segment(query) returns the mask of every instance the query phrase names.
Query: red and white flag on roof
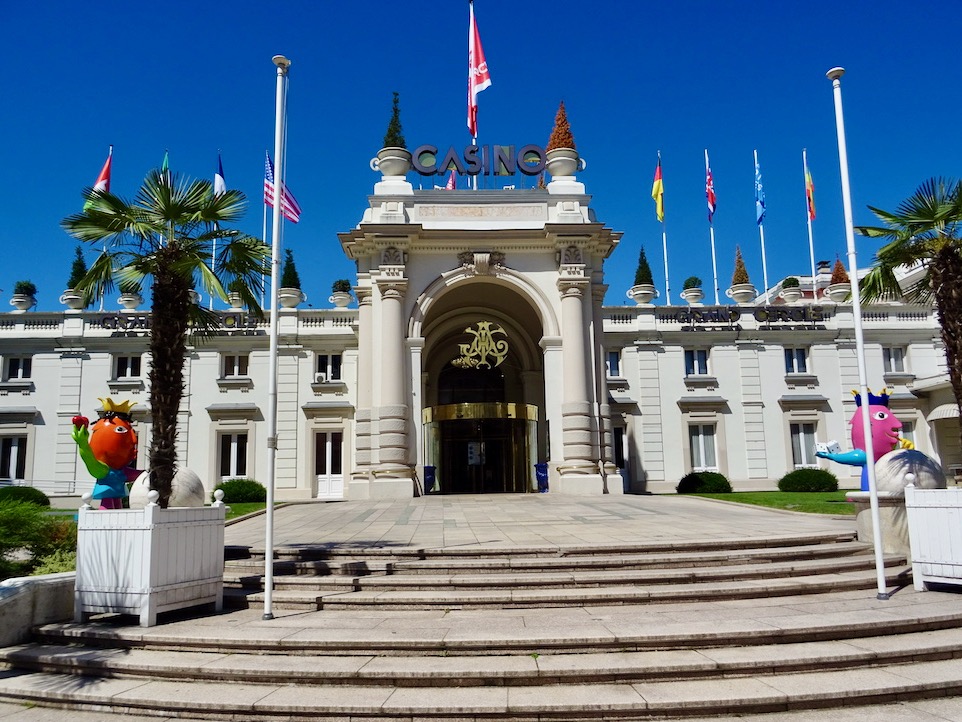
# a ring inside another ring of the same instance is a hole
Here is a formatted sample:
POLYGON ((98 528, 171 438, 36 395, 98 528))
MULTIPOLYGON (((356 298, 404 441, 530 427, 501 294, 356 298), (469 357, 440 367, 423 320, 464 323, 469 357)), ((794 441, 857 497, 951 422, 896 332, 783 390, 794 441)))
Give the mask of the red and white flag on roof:
POLYGON ((452 170, 446 184, 445 189, 448 190, 453 190, 457 189, 455 172, 456 171, 452 170))
MULTIPOLYGON (((108 157, 92 189, 95 192, 100 192, 104 193, 109 192, 110 188, 111 167, 112 153, 112 144, 109 148, 108 157)), ((88 199, 82 207, 85 212, 92 204, 92 200, 88 199)))
MULTIPOLYGON (((301 208, 292 194, 281 180, 282 191, 281 202, 281 212, 284 217, 294 223, 298 223, 301 213, 301 208)), ((269 153, 266 153, 265 168, 264 195, 264 203, 269 206, 274 206, 275 182, 273 165, 269 153)))
POLYGON ((469 49, 468 58, 469 66, 467 126, 472 136, 477 138, 477 114, 478 110, 477 97, 480 92, 491 86, 491 78, 485 59, 473 11, 473 2, 469 2, 469 36, 468 41, 469 49))

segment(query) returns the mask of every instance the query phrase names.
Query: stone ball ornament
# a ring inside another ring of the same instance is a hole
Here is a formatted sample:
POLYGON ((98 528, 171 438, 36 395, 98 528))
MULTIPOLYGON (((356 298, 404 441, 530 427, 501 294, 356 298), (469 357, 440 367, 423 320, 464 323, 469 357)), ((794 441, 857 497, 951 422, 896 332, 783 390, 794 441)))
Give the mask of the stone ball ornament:
POLYGON ((930 457, 915 449, 896 449, 883 455, 875 464, 876 487, 879 492, 885 492, 902 496, 905 488, 910 481, 919 489, 933 489, 946 488, 945 476, 940 464, 930 457))

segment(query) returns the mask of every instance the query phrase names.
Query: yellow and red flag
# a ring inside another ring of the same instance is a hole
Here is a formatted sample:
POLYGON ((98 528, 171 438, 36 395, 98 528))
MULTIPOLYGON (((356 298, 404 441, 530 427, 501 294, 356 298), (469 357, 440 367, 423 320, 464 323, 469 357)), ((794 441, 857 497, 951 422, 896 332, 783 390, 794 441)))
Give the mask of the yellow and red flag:
POLYGON ((656 216, 659 222, 664 222, 664 202, 663 198, 664 192, 660 152, 652 186, 651 196, 655 203, 655 208, 656 216))

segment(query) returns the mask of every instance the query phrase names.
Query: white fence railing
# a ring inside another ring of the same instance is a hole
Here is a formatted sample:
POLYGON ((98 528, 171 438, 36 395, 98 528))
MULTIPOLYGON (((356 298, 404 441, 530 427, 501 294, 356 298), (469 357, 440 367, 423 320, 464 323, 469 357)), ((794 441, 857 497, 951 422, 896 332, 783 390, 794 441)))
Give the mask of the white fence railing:
POLYGON ((17 486, 29 486, 37 489, 48 495, 55 496, 65 496, 76 495, 78 482, 75 480, 61 480, 11 479, 8 478, 4 479, 0 479, 0 487, 17 486))

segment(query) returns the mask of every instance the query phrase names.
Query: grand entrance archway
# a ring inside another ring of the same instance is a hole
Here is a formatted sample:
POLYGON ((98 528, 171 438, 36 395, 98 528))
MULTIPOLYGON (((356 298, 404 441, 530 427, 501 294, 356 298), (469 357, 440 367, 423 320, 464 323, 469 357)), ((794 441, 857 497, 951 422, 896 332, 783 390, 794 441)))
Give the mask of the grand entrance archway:
POLYGON ((496 283, 465 283, 440 297, 425 325, 424 404, 421 410, 425 493, 458 494, 537 492, 534 463, 545 459, 547 445, 544 418, 544 372, 539 344, 542 334, 540 321, 530 304, 521 294, 496 283))

